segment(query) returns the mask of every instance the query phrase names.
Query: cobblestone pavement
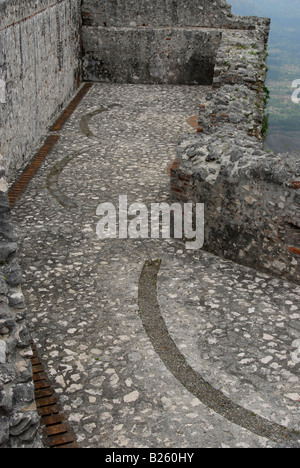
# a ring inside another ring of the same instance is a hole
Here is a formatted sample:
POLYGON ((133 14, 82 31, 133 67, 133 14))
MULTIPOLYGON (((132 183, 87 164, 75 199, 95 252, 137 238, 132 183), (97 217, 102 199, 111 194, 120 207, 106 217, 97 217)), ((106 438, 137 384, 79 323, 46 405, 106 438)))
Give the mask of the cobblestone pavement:
POLYGON ((61 138, 14 209, 13 215, 18 231, 30 330, 81 447, 137 448, 198 447, 275 447, 298 437, 291 430, 299 430, 299 361, 296 346, 300 337, 299 315, 299 287, 222 260, 202 251, 187 251, 181 242, 173 240, 100 240, 96 234, 98 203, 110 202, 118 206, 119 195, 128 195, 128 203, 141 202, 147 204, 169 200, 169 165, 175 159, 178 136, 185 132, 195 132, 187 120, 198 113, 198 104, 204 102, 207 89, 196 87, 94 85, 61 132, 61 138), (158 258, 155 282, 147 273, 145 266, 158 258))

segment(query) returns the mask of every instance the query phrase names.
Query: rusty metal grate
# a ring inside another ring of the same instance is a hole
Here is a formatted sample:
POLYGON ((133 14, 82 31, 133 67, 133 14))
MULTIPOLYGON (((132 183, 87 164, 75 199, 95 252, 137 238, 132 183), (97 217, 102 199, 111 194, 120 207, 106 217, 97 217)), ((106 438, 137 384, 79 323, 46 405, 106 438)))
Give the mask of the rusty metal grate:
POLYGON ((59 132, 77 107, 80 102, 87 93, 91 88, 92 87, 92 83, 88 82, 89 83, 85 83, 65 110, 55 123, 50 129, 50 131, 55 132, 59 132))
POLYGON ((8 197, 9 197, 10 206, 13 207, 19 198, 25 190, 29 183, 40 167, 46 157, 59 139, 59 135, 49 135, 42 147, 31 162, 25 169, 20 177, 12 186, 9 191, 8 197))
POLYGON ((32 341, 31 345, 33 353, 31 359, 33 375, 33 379, 35 390, 35 399, 38 413, 40 417, 41 427, 46 445, 50 448, 79 448, 74 435, 65 415, 63 413, 57 396, 54 391, 48 378, 43 365, 37 351, 35 344, 32 341))

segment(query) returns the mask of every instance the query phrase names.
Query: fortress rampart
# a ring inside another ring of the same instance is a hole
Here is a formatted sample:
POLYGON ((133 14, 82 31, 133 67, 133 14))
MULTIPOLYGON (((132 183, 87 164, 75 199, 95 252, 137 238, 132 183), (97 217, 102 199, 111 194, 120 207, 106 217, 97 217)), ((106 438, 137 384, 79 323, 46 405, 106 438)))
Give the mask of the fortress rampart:
POLYGON ((12 223, 8 198, 8 189, 38 149, 57 116, 74 95, 82 80, 113 83, 193 85, 212 85, 211 91, 199 109, 199 123, 197 133, 182 136, 178 144, 178 153, 171 170, 171 195, 175 200, 204 202, 206 207, 206 249, 216 254, 287 279, 299 283, 300 227, 300 166, 296 154, 277 155, 263 151, 262 126, 265 102, 266 50, 270 21, 253 17, 239 17, 231 14, 230 8, 224 0, 177 0, 82 0, 0 0, 0 79, 4 85, 0 107, 1 130, 0 192, 0 447, 37 447, 41 445, 38 418, 35 406, 30 359, 30 339, 26 326, 26 306, 22 292, 22 277, 18 261, 18 246, 12 223))

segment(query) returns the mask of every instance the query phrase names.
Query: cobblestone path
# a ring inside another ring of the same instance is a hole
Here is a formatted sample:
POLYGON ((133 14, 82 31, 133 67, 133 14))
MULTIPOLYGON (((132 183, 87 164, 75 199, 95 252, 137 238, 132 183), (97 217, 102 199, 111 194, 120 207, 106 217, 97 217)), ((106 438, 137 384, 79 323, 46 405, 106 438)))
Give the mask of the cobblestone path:
POLYGON ((299 324, 299 287, 236 265, 202 251, 187 251, 181 242, 173 240, 100 240, 96 234, 98 204, 111 201, 117 208, 120 195, 128 195, 128 204, 139 202, 146 204, 169 201, 169 165, 175 159, 178 137, 185 132, 194 132, 188 121, 198 113, 198 104, 203 104, 207 88, 196 87, 94 85, 61 131, 59 140, 12 211, 20 240, 21 263, 24 274, 24 290, 28 307, 28 325, 65 412, 81 447, 137 448, 198 447, 274 447, 298 438, 292 430, 299 430, 299 324), (156 265, 154 278, 146 266, 156 265))

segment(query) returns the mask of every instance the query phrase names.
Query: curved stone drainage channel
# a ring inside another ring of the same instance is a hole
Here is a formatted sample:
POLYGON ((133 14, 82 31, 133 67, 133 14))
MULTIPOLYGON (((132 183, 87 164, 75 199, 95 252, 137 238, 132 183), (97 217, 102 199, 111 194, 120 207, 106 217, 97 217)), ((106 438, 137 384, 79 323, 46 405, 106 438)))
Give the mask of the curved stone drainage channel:
POLYGON ((179 350, 173 340, 170 336, 164 320, 161 314, 157 299, 157 278, 160 268, 161 260, 147 261, 144 266, 139 283, 139 311, 142 322, 146 332, 151 341, 156 352, 160 357, 168 369, 186 389, 208 407, 230 421, 258 435, 278 443, 283 443, 289 441, 293 441, 297 442, 299 438, 299 434, 284 427, 266 420, 236 404, 204 380, 198 373, 193 370, 179 350))

